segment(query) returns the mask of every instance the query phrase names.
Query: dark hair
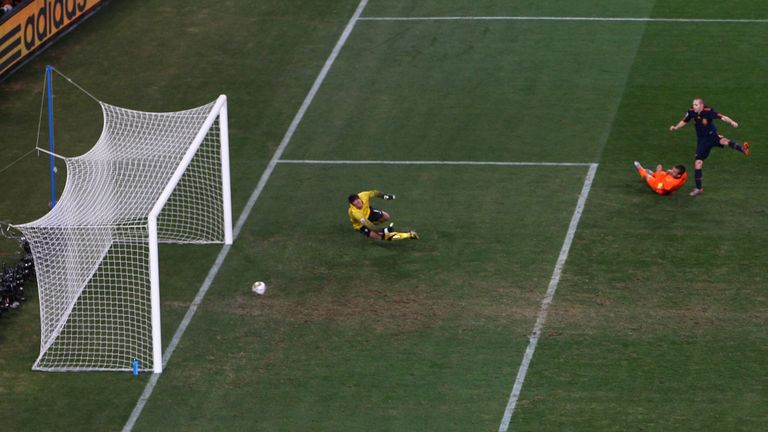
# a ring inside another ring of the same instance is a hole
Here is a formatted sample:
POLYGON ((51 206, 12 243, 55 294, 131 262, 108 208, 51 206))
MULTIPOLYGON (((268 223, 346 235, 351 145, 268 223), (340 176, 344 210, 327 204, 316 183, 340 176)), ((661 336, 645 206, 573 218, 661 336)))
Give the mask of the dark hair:
POLYGON ((686 171, 686 169, 684 165, 680 164, 676 165, 675 164, 675 168, 677 168, 680 174, 681 175, 685 173, 686 171))
POLYGON ((359 198, 358 194, 352 194, 348 196, 348 201, 350 204, 352 203, 359 198))

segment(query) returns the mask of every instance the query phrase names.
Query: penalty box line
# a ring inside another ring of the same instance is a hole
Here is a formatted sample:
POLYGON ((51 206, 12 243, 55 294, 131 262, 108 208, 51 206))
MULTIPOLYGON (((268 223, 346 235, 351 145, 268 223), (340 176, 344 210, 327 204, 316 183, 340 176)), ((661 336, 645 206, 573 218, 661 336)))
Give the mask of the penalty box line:
POLYGON ((595 163, 551 162, 527 162, 467 161, 431 161, 337 160, 279 160, 278 163, 291 164, 328 164, 351 165, 355 164, 406 165, 451 165, 514 166, 589 166, 586 176, 562 246, 546 292, 537 314, 537 318, 529 337, 529 343, 524 354, 499 427, 499 432, 507 432, 513 414, 520 396, 525 379, 548 315, 549 308, 554 298, 582 214, 599 164, 595 163))
POLYGON ((547 290, 537 314, 537 318, 529 338, 529 342, 524 355, 499 428, 499 432, 507 432, 515 409, 532 359, 547 318, 548 312, 556 291, 582 214, 599 164, 590 164, 576 207, 573 214, 547 290))
POLYGON ((662 18, 640 17, 567 17, 545 16, 436 16, 430 17, 426 16, 418 17, 371 17, 360 17, 359 21, 551 21, 592 22, 630 22, 653 23, 735 23, 768 24, 768 19, 716 19, 694 18, 662 18))
POLYGON ((325 164, 354 165, 358 164, 363 165, 367 164, 370 165, 461 165, 470 166, 474 165, 487 166, 586 166, 593 166, 598 164, 592 163, 562 162, 531 162, 511 161, 507 162, 499 161, 443 161, 435 160, 431 161, 425 160, 420 161, 396 160, 279 160, 278 163, 287 164, 325 164))

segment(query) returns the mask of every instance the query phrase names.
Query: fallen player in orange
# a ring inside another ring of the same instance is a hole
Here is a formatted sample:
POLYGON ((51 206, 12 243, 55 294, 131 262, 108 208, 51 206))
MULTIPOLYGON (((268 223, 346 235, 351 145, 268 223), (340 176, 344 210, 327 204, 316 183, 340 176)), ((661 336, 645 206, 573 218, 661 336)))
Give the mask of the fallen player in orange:
POLYGON ((687 174, 684 166, 679 164, 664 172, 662 165, 657 165, 655 172, 642 167, 639 162, 635 161, 634 165, 638 173, 653 191, 661 195, 666 195, 671 193, 680 188, 687 181, 687 174))

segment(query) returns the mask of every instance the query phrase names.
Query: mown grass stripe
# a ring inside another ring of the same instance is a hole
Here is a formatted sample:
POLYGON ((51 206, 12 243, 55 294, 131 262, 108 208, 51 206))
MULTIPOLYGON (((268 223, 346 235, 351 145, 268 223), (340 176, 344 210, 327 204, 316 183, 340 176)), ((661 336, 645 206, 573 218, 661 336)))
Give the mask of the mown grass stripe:
MULTIPOLYGON (((284 137, 264 172, 244 209, 239 217, 233 232, 235 240, 238 235, 270 177, 277 163, 294 134, 308 108, 348 38, 367 3, 367 0, 361 0, 356 10, 317 77, 314 83, 288 129, 284 137)), ((196 312, 231 249, 231 245, 224 245, 217 257, 207 276, 181 322, 163 356, 163 363, 166 365, 196 312)), ((132 430, 141 414, 146 403, 150 398, 161 374, 152 374, 152 375, 123 429, 124 432, 128 432, 132 430)))

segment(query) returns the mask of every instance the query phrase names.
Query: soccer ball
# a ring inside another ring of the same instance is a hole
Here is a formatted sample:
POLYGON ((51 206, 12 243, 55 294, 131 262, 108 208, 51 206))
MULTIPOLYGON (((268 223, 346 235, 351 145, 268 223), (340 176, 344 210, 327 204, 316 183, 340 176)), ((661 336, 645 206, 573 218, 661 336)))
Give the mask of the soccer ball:
POLYGON ((257 294, 260 295, 264 295, 266 290, 266 286, 264 282, 258 281, 252 285, 252 291, 257 294))

